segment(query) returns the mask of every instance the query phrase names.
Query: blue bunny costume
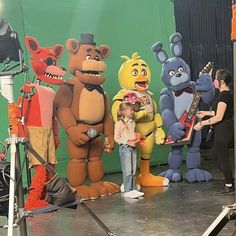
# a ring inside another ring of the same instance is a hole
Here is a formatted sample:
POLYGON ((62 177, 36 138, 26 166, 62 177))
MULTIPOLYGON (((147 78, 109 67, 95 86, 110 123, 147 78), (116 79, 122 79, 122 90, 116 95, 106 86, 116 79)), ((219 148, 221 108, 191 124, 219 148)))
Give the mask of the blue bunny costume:
MULTIPOLYGON (((166 87, 161 92, 160 99, 159 101, 161 114, 165 125, 170 135, 174 141, 180 140, 184 134, 184 125, 178 122, 179 119, 185 111, 188 111, 193 100, 193 93, 196 91, 203 92, 201 99, 204 103, 208 104, 214 99, 215 91, 213 85, 211 76, 208 74, 201 74, 195 82, 191 81, 190 69, 187 63, 180 57, 182 54, 182 46, 181 41, 182 37, 180 33, 175 33, 170 36, 170 47, 173 57, 169 58, 163 47, 162 42, 157 42, 152 46, 152 50, 157 61, 162 64, 162 69, 161 78, 166 87)), ((200 165, 200 155, 201 131, 194 131, 192 138, 191 143, 187 145, 188 149, 187 154, 186 163, 188 170, 185 177, 188 182, 205 181, 212 179, 211 174, 207 171, 199 169, 200 165)), ((169 156, 169 169, 161 174, 159 174, 175 182, 181 181, 182 177, 180 172, 180 168, 182 161, 182 153, 183 145, 179 145, 177 146, 172 146, 169 156)))

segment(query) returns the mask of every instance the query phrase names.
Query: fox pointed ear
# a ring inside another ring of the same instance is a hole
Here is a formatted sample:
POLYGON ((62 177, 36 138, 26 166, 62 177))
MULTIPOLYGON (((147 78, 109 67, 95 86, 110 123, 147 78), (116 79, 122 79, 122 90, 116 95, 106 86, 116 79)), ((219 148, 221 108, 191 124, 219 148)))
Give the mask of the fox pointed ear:
POLYGON ((66 46, 70 53, 75 54, 78 50, 80 45, 78 40, 76 39, 68 39, 66 42, 66 46))
POLYGON ((161 63, 162 64, 163 64, 168 60, 168 56, 166 52, 163 48, 163 44, 159 41, 160 42, 156 42, 151 48, 151 50, 152 50, 157 61, 161 63))
POLYGON ((25 43, 26 47, 31 53, 36 54, 40 52, 40 46, 38 42, 35 38, 30 36, 26 36, 24 40, 25 40, 25 43))
POLYGON ((101 54, 103 58, 107 58, 110 54, 110 48, 106 45, 101 45, 98 47, 101 52, 101 54))
POLYGON ((173 34, 170 37, 170 49, 172 53, 172 55, 176 57, 180 57, 182 54, 182 45, 181 41, 182 37, 180 33, 177 32, 173 34))
POLYGON ((55 53, 56 58, 60 58, 62 55, 64 51, 64 47, 62 45, 58 44, 54 46, 53 49, 55 53))

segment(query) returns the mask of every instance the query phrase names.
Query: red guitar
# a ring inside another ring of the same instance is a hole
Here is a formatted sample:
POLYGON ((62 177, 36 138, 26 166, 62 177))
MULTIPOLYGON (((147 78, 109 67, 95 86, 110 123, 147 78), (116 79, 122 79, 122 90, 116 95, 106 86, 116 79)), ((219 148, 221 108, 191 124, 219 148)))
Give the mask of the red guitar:
MULTIPOLYGON (((194 131, 193 128, 196 122, 197 117, 196 116, 196 111, 197 111, 200 100, 203 93, 204 92, 195 92, 194 95, 192 103, 188 112, 186 111, 185 110, 184 114, 180 117, 179 122, 185 126, 185 133, 183 138, 175 142, 173 140, 171 136, 170 135, 168 136, 167 137, 163 145, 175 146, 180 145, 189 144, 191 141, 192 136, 194 131)), ((200 74, 204 73, 208 73, 212 70, 214 63, 212 62, 208 62, 208 63, 203 69, 200 73, 200 74)))

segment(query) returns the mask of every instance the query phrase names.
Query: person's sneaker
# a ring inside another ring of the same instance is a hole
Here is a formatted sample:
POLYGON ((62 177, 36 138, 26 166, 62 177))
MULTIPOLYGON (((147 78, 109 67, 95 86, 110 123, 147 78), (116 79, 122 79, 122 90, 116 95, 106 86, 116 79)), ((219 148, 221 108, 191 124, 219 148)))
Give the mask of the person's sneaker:
POLYGON ((144 193, 140 191, 136 190, 132 190, 132 192, 133 192, 139 197, 143 197, 144 195, 144 193))
POLYGON ((135 192, 131 191, 127 192, 124 192, 124 196, 125 198, 129 198, 134 199, 139 197, 135 192))
POLYGON ((219 192, 217 192, 214 194, 218 196, 221 195, 233 195, 235 193, 233 184, 231 187, 229 187, 225 185, 223 190, 219 192))

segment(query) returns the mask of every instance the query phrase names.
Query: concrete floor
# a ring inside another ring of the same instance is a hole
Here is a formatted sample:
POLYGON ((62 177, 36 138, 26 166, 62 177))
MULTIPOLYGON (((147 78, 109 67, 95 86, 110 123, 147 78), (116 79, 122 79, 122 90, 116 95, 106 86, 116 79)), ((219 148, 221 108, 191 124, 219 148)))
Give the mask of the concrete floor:
MULTIPOLYGON (((128 236, 132 235, 139 236, 153 235, 158 236, 200 236, 214 220, 222 210, 222 206, 234 203, 234 195, 221 197, 213 195, 216 191, 220 190, 223 185, 223 178, 218 169, 214 160, 205 160, 201 163, 203 168, 209 170, 213 173, 214 180, 206 183, 198 183, 190 184, 185 182, 175 183, 171 183, 168 188, 160 188, 156 187, 148 188, 143 188, 145 195, 144 199, 132 200, 124 199, 120 193, 115 195, 99 199, 95 201, 87 201, 86 203, 108 227, 117 236, 128 236)), ((101 236, 106 234, 80 204, 76 210, 68 209, 62 209, 56 212, 39 215, 27 219, 28 235, 37 236, 101 236)), ((232 236, 236 228, 233 221, 230 221, 218 236, 232 236)), ((106 179, 120 183, 123 181, 120 173, 117 174, 107 175, 106 179)), ((151 169, 153 173, 158 173, 168 167, 160 167, 151 169)), ((0 236, 6 235, 6 230, 0 229, 0 236)), ((6 218, 1 217, 0 224, 5 224, 6 218)), ((183 174, 185 171, 185 165, 183 165, 183 174)))

